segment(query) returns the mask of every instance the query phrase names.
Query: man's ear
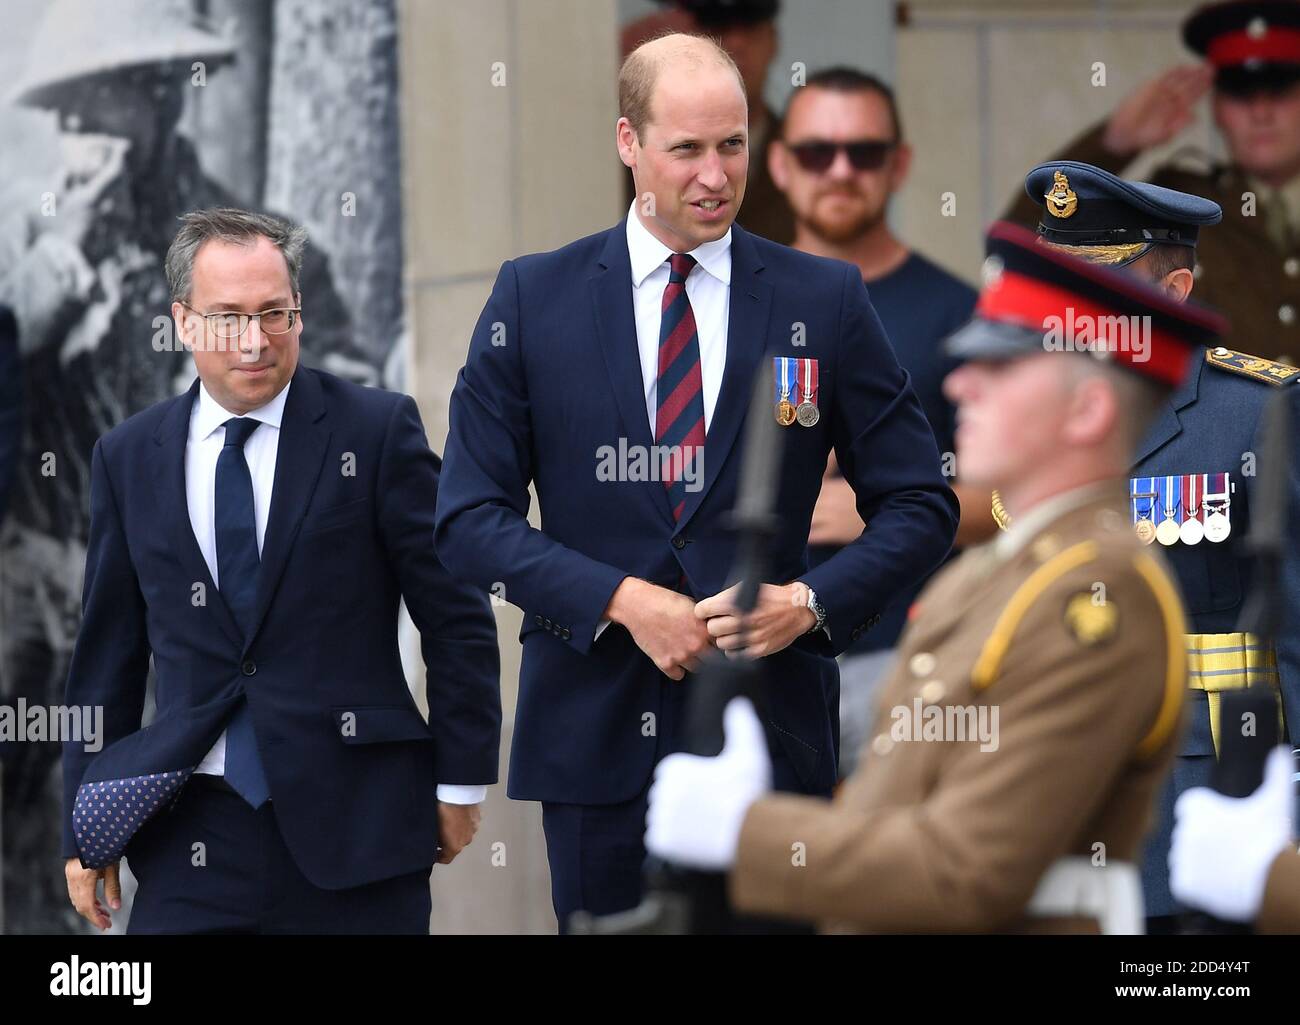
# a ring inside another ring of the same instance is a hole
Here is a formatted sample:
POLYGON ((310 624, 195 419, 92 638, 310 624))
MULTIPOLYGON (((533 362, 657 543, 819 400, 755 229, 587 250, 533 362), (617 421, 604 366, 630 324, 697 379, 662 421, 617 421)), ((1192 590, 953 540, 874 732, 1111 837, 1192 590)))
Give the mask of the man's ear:
POLYGON ((190 339, 191 332, 187 330, 187 317, 196 320, 201 329, 202 321, 179 301, 174 301, 171 305, 171 312, 175 329, 177 333, 177 338, 187 351, 192 351, 194 346, 190 339))
POLYGON ((636 162, 636 148, 638 144, 637 134, 627 117, 619 117, 616 127, 616 142, 620 158, 624 165, 635 170, 636 162))
POLYGON ((1195 279, 1192 271, 1184 268, 1179 268, 1166 275, 1161 282, 1162 286, 1168 295, 1177 302, 1183 302, 1188 298, 1193 288, 1195 279))
MULTIPOLYGON (((1076 383, 1070 397, 1070 415, 1067 420, 1066 429, 1067 442, 1073 445, 1096 445, 1113 431, 1120 417, 1120 400, 1116 386, 1102 375, 1088 374, 1076 383)), ((1070 358, 1094 358, 1088 354, 1074 356, 1070 358)))
POLYGON ((896 192, 904 185, 912 164, 913 150, 911 146, 904 142, 900 142, 894 151, 893 160, 893 167, 890 177, 890 193, 896 192))
POLYGON ((782 140, 773 138, 768 148, 767 159, 769 173, 774 183, 780 191, 785 192, 789 184, 788 161, 790 157, 789 151, 782 140))

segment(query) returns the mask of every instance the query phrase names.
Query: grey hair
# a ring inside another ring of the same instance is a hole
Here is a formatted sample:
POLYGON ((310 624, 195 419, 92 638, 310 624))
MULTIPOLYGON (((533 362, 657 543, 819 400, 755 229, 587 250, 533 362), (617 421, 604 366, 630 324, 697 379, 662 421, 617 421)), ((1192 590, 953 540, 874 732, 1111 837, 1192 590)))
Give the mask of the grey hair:
POLYGON ((305 229, 286 220, 268 214, 252 212, 236 208, 213 208, 186 213, 180 217, 181 226, 168 250, 165 261, 165 272, 172 297, 175 301, 188 302, 191 296, 193 267, 199 248, 210 239, 249 245, 258 237, 265 237, 279 249, 286 262, 293 293, 299 293, 299 273, 307 237, 305 229))

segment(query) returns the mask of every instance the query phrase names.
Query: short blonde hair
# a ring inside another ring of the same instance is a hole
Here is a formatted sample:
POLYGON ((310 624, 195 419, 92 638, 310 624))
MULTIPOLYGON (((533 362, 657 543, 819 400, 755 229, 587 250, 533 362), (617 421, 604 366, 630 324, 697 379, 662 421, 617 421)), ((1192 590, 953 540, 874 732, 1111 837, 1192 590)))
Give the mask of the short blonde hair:
POLYGON ((641 44, 626 57, 620 69, 618 81, 619 114, 628 120, 638 139, 642 138, 643 128, 650 123, 652 96, 660 71, 670 63, 684 63, 697 68, 710 63, 727 68, 735 75, 743 95, 745 91, 743 78, 736 63, 715 38, 670 31, 654 37, 641 44))

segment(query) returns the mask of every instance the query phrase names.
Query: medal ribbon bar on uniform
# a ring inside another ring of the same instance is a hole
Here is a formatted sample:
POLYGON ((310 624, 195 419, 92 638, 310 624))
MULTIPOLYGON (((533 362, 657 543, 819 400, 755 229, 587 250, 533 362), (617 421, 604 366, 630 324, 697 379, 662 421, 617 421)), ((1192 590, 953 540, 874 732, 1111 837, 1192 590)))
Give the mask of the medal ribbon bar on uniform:
POLYGON ((1158 512, 1160 518, 1156 530, 1156 539, 1163 545, 1169 546, 1178 542, 1180 535, 1180 518, 1182 477, 1178 475, 1168 475, 1157 479, 1157 487, 1160 493, 1158 512))
POLYGON ((796 416, 800 426, 813 427, 818 423, 820 417, 817 401, 819 382, 818 360, 812 358, 800 358, 798 362, 799 380, 802 384, 800 401, 796 410, 796 416))
POLYGON ((1156 501, 1157 495, 1153 476, 1130 478, 1131 513, 1133 526, 1139 538, 1145 543, 1150 543, 1155 539, 1156 501))
POLYGON ((1226 540, 1231 531, 1230 515, 1231 495, 1230 473, 1223 473, 1206 474, 1207 482, 1202 500, 1204 537, 1208 540, 1217 543, 1226 540))
POLYGON ((1202 500, 1204 493, 1204 475, 1190 474, 1183 477, 1183 501, 1182 520, 1180 526, 1180 539, 1182 543, 1194 545, 1203 539, 1202 508, 1202 500))

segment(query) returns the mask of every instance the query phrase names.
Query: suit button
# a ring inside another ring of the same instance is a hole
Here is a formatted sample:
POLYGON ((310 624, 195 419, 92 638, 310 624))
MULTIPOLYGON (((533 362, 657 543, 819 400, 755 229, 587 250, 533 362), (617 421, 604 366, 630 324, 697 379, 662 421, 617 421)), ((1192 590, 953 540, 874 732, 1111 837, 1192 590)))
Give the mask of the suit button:
POLYGON ((935 669, 937 662, 934 655, 928 652, 920 652, 912 657, 909 663, 909 668, 913 675, 919 678, 929 676, 935 669))
POLYGON ((1289 277, 1295 277, 1300 274, 1300 260, 1293 256, 1287 258, 1284 262, 1283 267, 1285 274, 1289 277))
POLYGON ((672 537, 672 545, 675 549, 680 550, 686 546, 686 540, 680 536, 672 537))
POLYGON ((569 640, 571 636, 571 631, 567 628, 563 628, 560 635, 563 640, 569 640))
POLYGON ((863 627, 860 625, 852 629, 850 636, 851 641, 857 640, 861 635, 863 631, 863 627))
POLYGON ((1296 319, 1296 312, 1294 307, 1289 304, 1283 304, 1278 311, 1278 318, 1281 323, 1288 326, 1294 323, 1296 319))
POLYGON ((920 691, 920 696, 923 702, 928 705, 936 704, 943 699, 946 693, 946 688, 944 682, 937 680, 931 680, 922 687, 920 691))
POLYGON ((872 750, 878 756, 886 756, 892 749, 894 743, 888 734, 879 734, 874 739, 872 743, 872 750))
POLYGON ((543 617, 540 615, 535 615, 535 623, 540 626, 543 625, 543 617))
POLYGON ((257 668, 255 662, 251 660, 245 660, 241 666, 241 671, 243 675, 251 677, 256 674, 257 668))

